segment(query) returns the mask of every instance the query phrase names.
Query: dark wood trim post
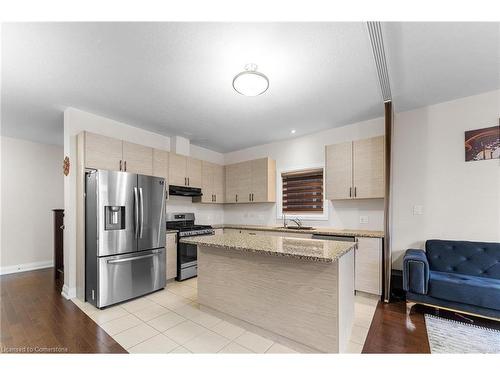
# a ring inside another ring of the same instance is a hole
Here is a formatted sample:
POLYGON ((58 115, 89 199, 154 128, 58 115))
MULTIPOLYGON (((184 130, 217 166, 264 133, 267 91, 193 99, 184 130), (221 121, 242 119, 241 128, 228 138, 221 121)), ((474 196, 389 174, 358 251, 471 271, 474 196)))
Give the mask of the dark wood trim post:
POLYGON ((384 262, 383 269, 383 278, 384 284, 383 286, 384 294, 383 298, 385 302, 389 302, 391 294, 391 272, 392 266, 391 245, 390 218, 391 207, 390 203, 391 199, 391 160, 393 117, 393 109, 391 100, 384 103, 385 115, 385 187, 384 210, 384 225, 383 258, 384 262))

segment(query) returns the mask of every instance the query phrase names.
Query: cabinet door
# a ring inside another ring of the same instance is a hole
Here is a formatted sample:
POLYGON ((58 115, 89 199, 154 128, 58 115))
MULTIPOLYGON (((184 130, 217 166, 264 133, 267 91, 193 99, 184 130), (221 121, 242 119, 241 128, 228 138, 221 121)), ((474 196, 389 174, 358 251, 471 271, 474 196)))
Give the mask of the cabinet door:
POLYGON ((186 169, 187 165, 186 162, 186 156, 180 155, 174 153, 170 153, 169 158, 169 182, 168 180, 169 185, 183 186, 187 186, 187 178, 186 169))
POLYGON ((235 174, 236 181, 236 185, 237 203, 246 203, 250 202, 250 198, 252 181, 252 161, 246 162, 238 163, 236 169, 236 176, 235 174))
POLYGON ((196 159, 188 157, 187 158, 187 172, 186 177, 188 177, 188 186, 193 187, 201 188, 202 186, 202 164, 201 160, 196 159))
POLYGON ((225 175, 226 173, 225 180, 226 180, 225 187, 225 203, 236 203, 237 187, 237 164, 232 164, 225 167, 225 175))
POLYGON ((251 202, 275 202, 276 178, 275 161, 267 158, 252 160, 251 163, 251 202))
POLYGON ((352 195, 352 142, 345 142, 326 146, 325 164, 326 176, 326 198, 330 200, 339 199, 350 199, 352 195))
POLYGON ((157 177, 161 177, 167 179, 167 185, 168 183, 168 169, 169 153, 163 150, 153 149, 153 168, 152 175, 157 177))
POLYGON ((203 161, 202 164, 202 186, 201 186, 203 194, 201 198, 201 202, 206 203, 214 203, 214 169, 215 165, 209 162, 203 161))
POLYGON ((382 291, 382 240, 379 238, 367 238, 361 237, 356 239, 358 246, 355 252, 355 289, 361 291, 378 295, 381 295, 382 291))
POLYGON ((128 172, 146 175, 152 175, 153 155, 152 148, 124 141, 123 144, 123 150, 124 170, 128 172))
POLYGON ((385 167, 384 158, 384 136, 377 137, 360 140, 353 142, 353 185, 355 189, 354 198, 383 198, 385 194, 385 182, 384 171, 385 167))
POLYGON ((85 132, 85 167, 115 171, 120 171, 120 167, 122 159, 122 141, 112 138, 92 133, 85 132))
POLYGON ((213 191, 215 198, 216 203, 225 203, 225 171, 224 166, 214 164, 213 171, 213 191))
POLYGON ((166 276, 167 280, 175 278, 177 275, 177 234, 173 233, 168 233, 166 236, 166 276))

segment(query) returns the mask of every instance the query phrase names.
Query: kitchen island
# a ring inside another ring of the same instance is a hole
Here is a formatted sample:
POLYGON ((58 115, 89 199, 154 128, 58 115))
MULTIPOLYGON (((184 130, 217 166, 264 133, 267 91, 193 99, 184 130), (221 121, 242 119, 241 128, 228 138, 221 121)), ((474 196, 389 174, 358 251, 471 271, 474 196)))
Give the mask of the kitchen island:
POLYGON ((205 236, 186 238, 180 241, 198 246, 198 300, 201 305, 220 313, 263 330, 286 340, 290 340, 313 351, 332 353, 345 352, 350 336, 354 312, 354 249, 357 243, 349 242, 305 239, 269 236, 252 236, 233 233, 211 236, 205 236))

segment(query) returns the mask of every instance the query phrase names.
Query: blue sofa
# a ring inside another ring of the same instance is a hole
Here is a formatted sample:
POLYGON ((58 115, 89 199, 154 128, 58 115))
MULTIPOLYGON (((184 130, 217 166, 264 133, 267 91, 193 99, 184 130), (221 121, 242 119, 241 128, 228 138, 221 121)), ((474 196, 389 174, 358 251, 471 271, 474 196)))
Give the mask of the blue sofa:
POLYGON ((427 240, 424 250, 410 249, 406 251, 403 263, 403 287, 406 292, 407 301, 429 305, 442 308, 495 319, 500 319, 500 243, 475 242, 442 240, 427 240))

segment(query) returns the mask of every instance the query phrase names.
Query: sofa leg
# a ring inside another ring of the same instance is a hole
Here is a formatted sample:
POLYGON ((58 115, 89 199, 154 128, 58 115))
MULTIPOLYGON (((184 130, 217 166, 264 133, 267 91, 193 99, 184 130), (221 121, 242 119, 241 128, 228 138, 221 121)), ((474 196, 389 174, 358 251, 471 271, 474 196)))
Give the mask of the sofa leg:
POLYGON ((406 326, 408 330, 413 331, 414 331, 416 327, 415 326, 411 319, 410 314, 411 316, 411 310, 416 304, 415 302, 411 302, 407 301, 406 304, 406 326))

